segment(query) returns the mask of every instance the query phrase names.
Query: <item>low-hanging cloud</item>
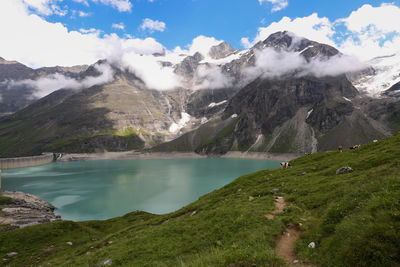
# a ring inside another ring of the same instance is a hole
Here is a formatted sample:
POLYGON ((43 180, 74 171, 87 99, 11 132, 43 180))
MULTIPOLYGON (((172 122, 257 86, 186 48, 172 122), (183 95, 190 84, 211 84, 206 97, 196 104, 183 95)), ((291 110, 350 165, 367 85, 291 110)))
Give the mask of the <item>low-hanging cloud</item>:
POLYGON ((40 98, 45 96, 57 90, 65 88, 66 89, 72 89, 76 90, 79 89, 88 88, 92 86, 97 85, 108 83, 114 79, 114 72, 109 64, 105 63, 106 64, 97 64, 93 67, 101 74, 98 76, 88 76, 81 80, 71 78, 59 73, 52 74, 37 80, 28 79, 17 81, 8 81, 8 89, 12 90, 13 87, 20 86, 27 86, 33 88, 32 98, 40 98))
POLYGON ((318 77, 335 76, 364 69, 367 66, 356 57, 339 54, 328 58, 326 57, 315 57, 308 61, 298 52, 283 51, 279 51, 272 48, 267 48, 265 49, 255 51, 256 61, 255 66, 249 67, 243 71, 245 75, 247 82, 249 82, 259 77, 277 79, 290 76, 298 77, 309 76, 307 75, 318 77))
POLYGON ((159 62, 159 58, 153 55, 140 55, 134 52, 122 54, 120 58, 114 58, 113 62, 121 68, 129 71, 134 74, 144 82, 149 89, 164 90, 168 90, 176 88, 182 86, 181 77, 174 73, 174 68, 170 66, 164 66, 159 62))
POLYGON ((193 89, 197 90, 206 89, 215 89, 231 87, 233 83, 233 79, 223 74, 220 67, 216 66, 200 65, 197 69, 193 81, 193 89))

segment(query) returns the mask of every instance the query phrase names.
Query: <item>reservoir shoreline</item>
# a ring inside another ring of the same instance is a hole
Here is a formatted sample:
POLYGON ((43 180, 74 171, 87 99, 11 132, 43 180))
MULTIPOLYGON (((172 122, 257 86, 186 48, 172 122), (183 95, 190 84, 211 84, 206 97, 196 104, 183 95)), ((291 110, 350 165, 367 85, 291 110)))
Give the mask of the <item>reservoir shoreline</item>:
POLYGON ((192 152, 143 152, 128 151, 124 152, 114 152, 92 153, 77 153, 63 154, 56 162, 78 161, 101 160, 133 160, 156 159, 184 159, 207 158, 226 158, 257 159, 266 160, 289 161, 301 156, 303 154, 279 153, 251 152, 247 152, 231 151, 225 154, 221 155, 214 154, 210 155, 203 155, 192 152))

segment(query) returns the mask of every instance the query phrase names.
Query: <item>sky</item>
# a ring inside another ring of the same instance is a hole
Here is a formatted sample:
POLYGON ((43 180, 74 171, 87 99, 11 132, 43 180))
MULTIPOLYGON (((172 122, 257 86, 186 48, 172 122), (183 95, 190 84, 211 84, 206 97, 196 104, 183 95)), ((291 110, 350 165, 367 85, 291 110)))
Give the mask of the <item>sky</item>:
POLYGON ((224 40, 237 49, 245 49, 266 38, 273 32, 287 30, 304 37, 334 46, 344 53, 366 60, 399 52, 400 48, 400 0, 392 1, 328 0, 150 0, 0 0, 0 56, 9 60, 16 60, 32 67, 61 65, 68 66, 93 63, 100 59, 122 57, 125 53, 150 54, 166 50, 176 54, 183 53, 192 54, 196 51, 206 51, 212 45, 224 40))

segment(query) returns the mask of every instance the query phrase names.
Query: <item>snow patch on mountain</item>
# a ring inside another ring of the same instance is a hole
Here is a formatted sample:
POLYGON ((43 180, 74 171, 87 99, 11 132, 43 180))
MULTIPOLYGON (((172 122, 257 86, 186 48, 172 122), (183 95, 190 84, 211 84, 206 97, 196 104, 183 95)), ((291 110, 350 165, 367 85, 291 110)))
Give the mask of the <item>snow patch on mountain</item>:
POLYGON ((213 107, 222 105, 226 103, 227 101, 228 100, 224 100, 222 101, 217 103, 213 102, 208 105, 209 108, 213 108, 213 107))
POLYGON ((184 128, 191 119, 191 117, 188 113, 184 112, 181 112, 181 119, 176 123, 172 123, 169 128, 169 132, 172 133, 176 134, 177 133, 183 128, 184 128))
POLYGON ((400 81, 400 53, 392 55, 373 59, 367 63, 374 69, 374 73, 367 75, 362 76, 357 80, 353 84, 358 90, 366 93, 372 96, 380 96, 381 93, 388 89, 392 86, 400 81))
POLYGON ((243 50, 234 53, 226 57, 218 59, 214 59, 210 57, 207 57, 201 61, 200 60, 200 64, 206 64, 223 65, 229 63, 233 61, 241 58, 248 50, 243 50))

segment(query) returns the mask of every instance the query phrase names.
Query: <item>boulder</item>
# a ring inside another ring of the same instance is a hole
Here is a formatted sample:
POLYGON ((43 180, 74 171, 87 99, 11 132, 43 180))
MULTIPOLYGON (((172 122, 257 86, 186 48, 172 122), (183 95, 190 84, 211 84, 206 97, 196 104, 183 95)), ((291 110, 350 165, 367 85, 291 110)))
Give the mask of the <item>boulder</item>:
POLYGON ((273 194, 277 193, 278 191, 279 193, 279 189, 272 189, 271 192, 273 194))
POLYGON ((19 254, 16 252, 9 252, 11 253, 7 253, 7 256, 11 258, 12 257, 14 257, 19 254))
POLYGON ((314 249, 316 246, 315 242, 311 242, 310 244, 309 242, 308 248, 310 248, 314 249))
POLYGON ((112 260, 111 259, 107 259, 105 260, 104 260, 98 263, 96 266, 109 265, 113 264, 112 263, 112 260))
POLYGON ((336 172, 337 175, 351 172, 354 170, 352 168, 347 166, 348 167, 343 167, 339 168, 336 172))

